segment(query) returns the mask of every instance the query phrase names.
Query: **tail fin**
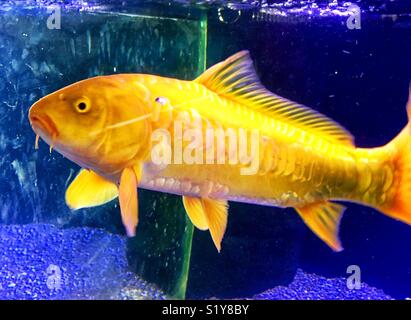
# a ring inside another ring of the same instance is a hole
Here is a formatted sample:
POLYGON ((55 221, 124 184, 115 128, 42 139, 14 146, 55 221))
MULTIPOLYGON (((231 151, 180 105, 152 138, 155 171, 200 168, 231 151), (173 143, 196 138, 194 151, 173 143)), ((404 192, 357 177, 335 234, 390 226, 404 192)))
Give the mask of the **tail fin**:
POLYGON ((382 212, 391 217, 411 225, 411 85, 410 88, 410 93, 407 105, 407 110, 409 122, 403 130, 388 146, 393 148, 395 151, 394 160, 395 170, 394 195, 392 201, 385 206, 379 208, 382 212))

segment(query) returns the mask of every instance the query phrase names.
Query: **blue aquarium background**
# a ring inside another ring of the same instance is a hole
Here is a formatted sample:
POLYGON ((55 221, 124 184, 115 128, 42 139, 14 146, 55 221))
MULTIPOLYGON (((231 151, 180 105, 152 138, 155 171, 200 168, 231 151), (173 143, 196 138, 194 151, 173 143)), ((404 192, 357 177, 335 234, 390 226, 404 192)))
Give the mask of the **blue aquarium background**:
POLYGON ((208 233, 195 230, 186 217, 178 197, 140 190, 140 222, 136 238, 126 239, 116 201, 100 207, 71 212, 64 202, 64 191, 79 168, 40 141, 39 151, 34 148, 35 136, 29 124, 27 114, 30 106, 43 96, 67 85, 92 76, 120 73, 149 73, 192 80, 208 67, 243 49, 249 50, 263 84, 273 92, 322 112, 343 125, 354 135, 357 147, 380 146, 390 141, 407 123, 406 105, 411 77, 411 6, 404 2, 378 1, 359 2, 327 1, 284 2, 280 1, 213 1, 209 2, 97 1, 3 1, 0 5, 0 214, 0 299, 144 299, 189 298, 320 299, 403 299, 411 297, 411 227, 387 217, 373 209, 350 203, 341 223, 340 235, 345 251, 334 253, 306 227, 294 210, 231 203, 228 227, 220 255, 216 251, 208 233), (354 265, 361 269, 361 289, 347 289, 347 268, 354 265), (61 29, 51 29, 47 23, 56 4, 61 11, 61 29), (349 19, 359 13, 360 23, 349 19))

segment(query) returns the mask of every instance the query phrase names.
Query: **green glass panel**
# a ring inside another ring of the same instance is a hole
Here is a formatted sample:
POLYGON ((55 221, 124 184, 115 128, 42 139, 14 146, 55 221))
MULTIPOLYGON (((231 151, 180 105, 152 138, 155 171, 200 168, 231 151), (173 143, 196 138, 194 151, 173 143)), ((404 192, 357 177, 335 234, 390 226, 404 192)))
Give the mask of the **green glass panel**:
MULTIPOLYGON (((172 297, 180 300, 185 297, 190 262, 193 227, 186 215, 180 197, 150 192, 142 189, 139 196, 142 201, 140 210, 144 212, 145 218, 140 223, 137 236, 129 241, 129 260, 131 267, 148 281, 156 283, 172 297)), ((198 43, 196 63, 197 69, 193 66, 191 76, 184 72, 177 76, 190 79, 202 72, 205 68, 206 34, 207 23, 205 15, 201 15, 200 19, 195 21, 198 32, 196 36, 198 43)), ((178 18, 176 26, 187 31, 188 36, 193 37, 193 21, 185 21, 178 18)), ((175 37, 177 31, 169 30, 170 38, 175 37)))

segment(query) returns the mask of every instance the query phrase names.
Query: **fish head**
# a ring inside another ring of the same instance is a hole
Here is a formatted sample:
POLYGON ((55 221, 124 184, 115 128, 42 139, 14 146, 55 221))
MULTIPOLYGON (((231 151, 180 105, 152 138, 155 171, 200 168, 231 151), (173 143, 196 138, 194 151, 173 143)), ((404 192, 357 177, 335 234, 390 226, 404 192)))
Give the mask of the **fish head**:
POLYGON ((105 76, 92 78, 78 82, 48 95, 33 104, 29 111, 29 120, 34 132, 53 148, 71 160, 84 167, 102 172, 106 166, 120 166, 132 160, 139 152, 144 144, 149 129, 144 121, 132 121, 144 114, 144 102, 140 101, 140 96, 131 91, 124 78, 113 76, 105 76))

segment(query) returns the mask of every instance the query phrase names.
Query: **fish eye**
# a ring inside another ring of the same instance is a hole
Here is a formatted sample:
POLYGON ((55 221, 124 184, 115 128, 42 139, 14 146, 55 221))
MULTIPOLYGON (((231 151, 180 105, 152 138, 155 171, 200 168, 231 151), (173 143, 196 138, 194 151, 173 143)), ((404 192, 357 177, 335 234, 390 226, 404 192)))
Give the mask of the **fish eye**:
POLYGON ((78 100, 75 103, 75 108, 77 112, 81 113, 85 113, 89 111, 91 106, 90 101, 89 103, 88 99, 83 98, 78 100))

